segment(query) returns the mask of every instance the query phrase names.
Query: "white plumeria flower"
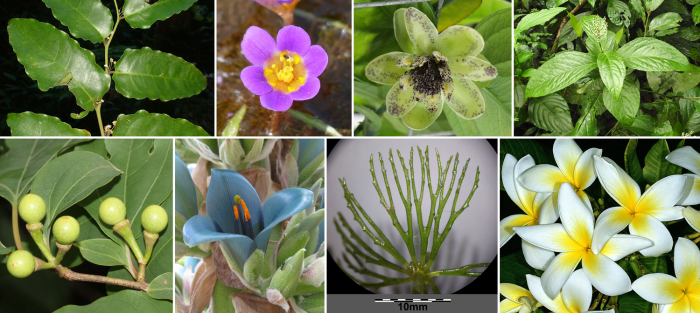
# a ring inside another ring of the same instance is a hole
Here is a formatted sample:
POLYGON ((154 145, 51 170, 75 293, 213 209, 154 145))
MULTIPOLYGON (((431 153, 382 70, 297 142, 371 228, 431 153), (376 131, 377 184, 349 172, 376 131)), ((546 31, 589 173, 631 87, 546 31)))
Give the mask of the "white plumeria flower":
POLYGON ((544 292, 540 277, 533 275, 527 275, 528 288, 537 301, 553 312, 560 313, 570 313, 597 312, 614 313, 614 310, 602 311, 588 311, 592 298, 592 287, 582 270, 576 270, 569 278, 564 285, 561 292, 554 297, 550 297, 544 292))
MULTIPOLYGON (((665 157, 669 162, 682 167, 692 172, 692 174, 684 174, 688 177, 684 192, 677 205, 685 205, 683 206, 700 204, 700 154, 691 147, 687 146, 675 150, 665 157)), ((682 212, 683 216, 687 221, 696 231, 700 232, 700 212, 690 207, 686 207, 682 212)))
POLYGON ((696 245, 691 241, 685 238, 679 238, 676 244, 674 255, 674 266, 676 277, 660 273, 647 274, 636 280, 632 286, 633 290, 643 298, 649 302, 659 304, 659 313, 700 313, 700 251, 696 245))
POLYGON ((680 175, 672 175, 658 181, 641 194, 639 185, 621 168, 612 160, 595 156, 594 160, 597 173, 601 184, 607 192, 622 207, 613 207, 602 212, 599 217, 593 239, 593 252, 597 254, 609 238, 629 225, 629 230, 631 234, 647 238, 655 244, 651 247, 640 251, 644 256, 658 256, 671 250, 673 246, 673 240, 669 232, 662 222, 683 219, 682 211, 684 208, 675 206, 682 195, 686 180, 686 176, 680 175))
MULTIPOLYGON (((500 222, 500 246, 505 245, 514 235, 513 227, 518 227, 542 224, 550 224, 555 222, 559 218, 549 193, 537 193, 524 188, 516 179, 521 173, 536 165, 534 160, 529 154, 517 161, 514 156, 507 154, 503 162, 502 171, 502 180, 507 193, 511 199, 525 214, 519 214, 508 216, 500 222)), ((528 264, 534 268, 544 270, 554 257, 554 252, 536 247, 523 240, 522 245, 523 254, 528 264)))
POLYGON ((562 183, 566 182, 572 185, 579 196, 587 206, 592 211, 591 205, 587 195, 584 190, 590 186, 596 179, 596 173, 593 162, 592 156, 602 156, 602 149, 592 148, 583 152, 573 139, 557 139, 553 146, 553 153, 557 166, 546 164, 537 165, 522 173, 518 178, 521 184, 526 188, 533 191, 543 193, 553 193, 553 203, 557 203, 556 199, 558 190, 562 183))
POLYGON ((499 311, 501 313, 530 313, 543 305, 538 303, 532 294, 526 289, 514 284, 504 283, 500 283, 500 293, 506 298, 500 302, 499 311))
POLYGON ((686 220, 690 225, 690 226, 698 232, 700 232, 700 211, 694 209, 690 207, 686 207, 682 212, 686 220))
POLYGON ((513 228, 521 238, 538 247, 552 251, 560 252, 549 265, 542 276, 542 285, 547 295, 551 298, 555 297, 579 263, 583 262, 583 270, 589 280, 601 293, 611 296, 615 296, 631 291, 631 281, 623 269, 615 262, 629 254, 652 245, 651 241, 638 236, 628 235, 614 235, 604 245, 599 254, 594 254, 591 249, 594 230, 594 216, 587 206, 582 202, 570 184, 563 182, 559 192, 558 204, 561 223, 513 228))

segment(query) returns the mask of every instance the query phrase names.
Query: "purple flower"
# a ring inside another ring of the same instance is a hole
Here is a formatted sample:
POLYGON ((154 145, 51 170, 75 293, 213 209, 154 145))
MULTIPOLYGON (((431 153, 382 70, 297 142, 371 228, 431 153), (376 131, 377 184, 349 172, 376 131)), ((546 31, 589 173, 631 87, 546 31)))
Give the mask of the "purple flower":
POLYGON ((276 111, 285 111, 290 108, 294 100, 307 100, 316 96, 320 88, 320 82, 317 77, 325 70, 328 62, 328 56, 324 49, 317 45, 310 46, 310 36, 300 27, 290 25, 282 28, 277 35, 277 42, 264 30, 253 25, 246 31, 241 44, 243 54, 253 65, 245 68, 241 73, 241 79, 246 87, 253 93, 260 96, 261 105, 268 109, 276 111))

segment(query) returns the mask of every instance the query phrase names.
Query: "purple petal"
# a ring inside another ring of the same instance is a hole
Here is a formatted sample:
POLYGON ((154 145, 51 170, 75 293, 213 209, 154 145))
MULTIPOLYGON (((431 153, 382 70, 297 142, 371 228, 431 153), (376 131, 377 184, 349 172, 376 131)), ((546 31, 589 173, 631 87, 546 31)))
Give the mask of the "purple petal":
POLYGON ((269 93, 273 88, 267 81, 264 75, 264 68, 260 66, 248 66, 242 70, 240 76, 242 81, 246 88, 256 95, 261 95, 269 93))
POLYGON ((278 90, 273 90, 273 91, 264 95, 260 96, 261 104, 264 107, 270 110, 277 111, 284 111, 288 110, 291 106, 293 101, 291 97, 287 94, 282 93, 278 90))
POLYGON ((289 94, 293 100, 298 101, 304 100, 308 100, 314 97, 318 94, 320 87, 320 81, 318 78, 309 76, 307 79, 306 83, 298 90, 289 94))
POLYGON ((307 70, 308 77, 318 77, 325 69, 328 63, 328 55, 322 47, 318 45, 313 45, 315 46, 311 46, 307 54, 303 56, 304 64, 307 70))
POLYGON ((256 26, 250 26, 247 30, 241 43, 242 52, 247 59, 254 65, 262 66, 268 60, 269 60, 276 51, 276 45, 274 40, 271 35, 264 30, 256 26))
POLYGON ((278 32, 277 37, 277 47, 281 52, 286 50, 297 53, 300 57, 306 55, 309 50, 310 44, 310 38, 308 34, 301 28, 293 25, 289 25, 284 27, 278 32))

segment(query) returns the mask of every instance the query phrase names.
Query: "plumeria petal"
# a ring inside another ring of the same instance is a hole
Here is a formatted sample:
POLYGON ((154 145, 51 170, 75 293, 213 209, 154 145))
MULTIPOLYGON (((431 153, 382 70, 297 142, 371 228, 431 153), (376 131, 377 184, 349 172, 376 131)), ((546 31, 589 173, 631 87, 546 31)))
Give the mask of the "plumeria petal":
POLYGON ((690 207, 686 207, 682 212, 683 215, 686 220, 693 229, 699 232, 700 232, 700 211, 694 209, 690 207))
POLYGON ((307 189, 299 188, 287 188, 275 193, 266 200, 262 208, 262 212, 265 228, 256 236, 255 240, 261 250, 265 252, 271 231, 277 224, 290 217, 313 205, 313 192, 307 189))
POLYGON ((443 102, 439 102, 437 109, 433 111, 429 111, 426 107, 426 103, 425 101, 419 102, 407 113, 402 116, 402 120, 406 126, 411 129, 418 130, 422 130, 432 125, 435 121, 440 115, 443 109, 443 102))
POLYGON ((261 212, 262 206, 260 199, 255 189, 245 177, 235 171, 219 169, 211 169, 211 177, 206 197, 207 211, 207 215, 217 223, 225 233, 243 234, 238 225, 238 221, 235 217, 233 206, 236 205, 241 209, 240 204, 236 204, 234 200, 237 195, 244 201, 247 206, 251 219, 251 223, 254 234, 257 234, 263 227, 263 213, 261 212))
POLYGON ((674 255, 674 268, 676 277, 684 290, 688 290, 700 281, 700 250, 691 240, 684 238, 679 238, 676 244, 674 255))
POLYGON ((687 177, 682 175, 671 175, 660 180, 655 183, 645 191, 636 205, 635 212, 640 213, 645 213, 655 217, 662 221, 667 221, 672 220, 668 218, 681 219, 681 214, 679 210, 675 215, 673 212, 665 212, 674 207, 683 194, 684 187, 686 183, 687 177))
POLYGON ((552 149, 557 166, 567 179, 569 182, 574 182, 574 176, 576 165, 583 152, 573 139, 556 139, 552 149))
POLYGON ((522 305, 521 303, 515 302, 508 299, 505 299, 500 302, 499 309, 499 313, 514 313, 519 311, 522 305))
POLYGON ((683 194, 677 204, 680 205, 693 205, 700 204, 700 176, 693 174, 685 174, 687 181, 684 190, 683 194))
POLYGON ((579 198, 572 186, 568 183, 562 183, 559 190, 558 203, 559 213, 563 226, 572 239, 580 245, 584 247, 589 247, 592 239, 594 227, 594 219, 593 215, 585 205, 579 198))
POLYGON ((655 273, 651 273, 643 276, 637 279, 632 285, 632 289, 644 299, 652 303, 665 304, 672 304, 679 301, 684 295, 682 287, 676 278, 667 274, 655 273))
POLYGON ((688 298, 691 310, 691 312, 695 313, 696 312, 700 312, 700 295, 694 294, 688 294, 687 297, 688 298))
POLYGON ((632 291, 630 278, 626 273, 619 265, 603 254, 599 254, 597 255, 590 252, 586 252, 582 260, 584 272, 593 286, 602 293, 609 296, 616 296, 632 291))
POLYGON ((473 56, 461 56, 463 57, 450 58, 447 63, 450 70, 451 76, 454 80, 461 79, 472 81, 489 81, 494 79, 498 74, 497 69, 489 62, 473 56))
POLYGON ((557 192, 562 183, 568 182, 568 181, 562 172, 555 166, 547 164, 540 164, 529 169, 518 177, 518 181, 526 188, 535 192, 548 193, 557 192))
POLYGON ((321 46, 317 45, 312 45, 309 50, 307 54, 302 57, 304 61, 304 65, 307 71, 307 77, 317 77, 326 69, 328 62, 328 56, 325 50, 321 46))
POLYGON ((392 52, 381 55, 370 62, 365 69, 365 73, 368 79, 379 84, 392 85, 396 84, 404 73, 411 68, 401 68, 396 66, 396 63, 403 58, 410 55, 410 54, 402 52, 392 52))
POLYGON ((533 295, 526 289, 517 285, 508 283, 500 283, 499 288, 502 295, 506 298, 517 303, 521 297, 532 297, 533 295))
POLYGON ((541 270, 545 270, 549 264, 554 258, 555 256, 554 252, 548 250, 542 249, 531 244, 524 240, 522 240, 522 247, 524 256, 527 263, 532 267, 541 270))
POLYGON ((654 242, 654 246, 639 251, 645 256, 652 256, 656 257, 671 250, 673 246, 673 240, 667 228, 657 219, 647 214, 636 213, 630 225, 629 230, 631 234, 640 236, 648 239, 654 242))
POLYGON ((660 309, 659 308, 659 313, 696 313, 691 311, 690 310, 690 305, 689 298, 687 297, 683 297, 678 301, 674 303, 665 305, 659 305, 660 309))
POLYGON ((571 181, 580 189, 583 190, 589 187, 595 180, 597 176, 596 175, 593 157, 593 155, 602 156, 602 150, 595 148, 590 148, 584 152, 579 158, 576 164, 574 174, 574 180, 571 181))
MULTIPOLYGON (((551 194, 545 193, 536 193, 536 195, 532 203, 532 209, 534 212, 534 216, 537 217, 541 216, 541 211, 543 206, 547 201, 550 198, 551 194)), ((524 190, 528 190, 523 187, 522 188, 524 190)), ((545 213, 549 215, 549 212, 545 213)), ((550 218, 552 217, 547 217, 550 218)))
POLYGON ((256 26, 252 26, 247 29, 241 42, 241 50, 248 61, 257 66, 264 66, 265 62, 268 61, 277 50, 277 46, 271 35, 261 28, 256 26))
POLYGON ((534 224, 534 218, 528 215, 516 214, 507 217, 500 221, 499 234, 500 232, 500 245, 501 247, 507 243, 512 237, 515 233, 512 228, 514 227, 528 226, 534 224))
POLYGON ((447 28, 438 35, 437 44, 437 49, 449 59, 456 57, 467 56, 476 56, 483 50, 484 44, 484 40, 480 33, 470 27, 459 25, 455 25, 447 28))
POLYGON ((538 302, 553 312, 561 312, 565 313, 569 312, 560 293, 553 299, 548 296, 545 292, 542 283, 542 279, 534 275, 527 274, 526 279, 528 284, 528 288, 538 302))
POLYGON ((633 216, 629 209, 621 207, 613 207, 604 211, 599 215, 594 232, 591 250, 592 248, 593 253, 598 254, 608 241, 614 235, 618 233, 625 228, 631 223, 633 216))
POLYGON ((538 195, 548 195, 544 202, 542 203, 541 208, 539 212, 539 224, 550 224, 555 222, 558 220, 559 216, 557 208, 555 204, 558 197, 558 193, 548 194, 542 193, 538 193, 538 195))
POLYGON ((396 83, 391 89, 388 93, 386 99, 386 103, 387 113, 395 117, 401 117, 408 113, 417 103, 413 96, 413 87, 411 86, 404 90, 399 86, 399 83, 396 83))
POLYGON ((261 66, 248 66, 241 71, 240 75, 242 81, 246 88, 250 90, 253 94, 258 95, 262 95, 270 92, 273 88, 267 81, 264 75, 264 68, 261 66))
POLYGON ((290 95, 283 93, 278 90, 274 90, 271 92, 260 96, 261 104, 264 108, 275 111, 285 111, 289 109, 292 105, 293 101, 290 95))
POLYGON ((418 54, 425 55, 433 51, 433 47, 435 44, 438 37, 438 33, 436 28, 430 19, 425 14, 414 8, 410 7, 405 11, 405 22, 408 35, 410 39, 416 46, 418 54))
POLYGON ((464 119, 474 119, 480 117, 485 111, 485 101, 481 92, 478 87, 471 80, 460 78, 454 78, 453 81, 454 90, 450 98, 445 100, 450 108, 460 117, 464 119))
POLYGON ((611 160, 597 156, 593 156, 597 175, 599 180, 606 191, 618 204, 631 210, 635 207, 640 197, 640 189, 636 182, 625 172, 611 160))
POLYGON ((689 146, 685 146, 675 150, 667 155, 666 158, 669 162, 682 167, 688 170, 697 175, 700 175, 700 154, 693 148, 689 146))
POLYGON ((277 47, 279 51, 287 51, 294 52, 301 56, 306 55, 309 50, 311 41, 309 35, 303 28, 292 25, 289 25, 284 27, 278 32, 277 37, 277 47))
POLYGON ((700 296, 700 281, 697 283, 691 288, 687 291, 687 294, 694 294, 692 295, 700 296))
POLYGON ((641 237, 632 235, 618 234, 609 239, 600 252, 615 262, 632 253, 652 246, 653 242, 648 239, 641 237))
POLYGON ((513 228, 516 233, 523 239, 534 245, 547 250, 558 252, 582 251, 584 248, 572 239, 561 224, 556 224, 534 225, 535 226, 517 227, 513 228))
POLYGON ((583 312, 587 310, 590 305, 592 298, 592 288, 591 284, 582 270, 576 270, 569 278, 563 287, 561 293, 564 303, 571 312, 583 312))
POLYGON ((502 165, 502 182, 507 193, 513 202, 527 214, 533 216, 533 212, 528 212, 524 203, 520 199, 517 187, 524 189, 523 193, 532 192, 526 189, 522 188, 516 180, 518 174, 515 173, 516 164, 520 168, 526 169, 535 165, 534 159, 529 155, 527 155, 518 161, 514 156, 507 154, 502 165))
MULTIPOLYGON (((569 252, 561 253, 557 256, 554 259, 547 268, 542 276, 542 283, 545 292, 550 299, 555 297, 579 263, 584 253, 583 251, 578 251, 574 252, 569 252)), ((534 292, 531 287, 530 290, 534 296, 534 292)))
MULTIPOLYGON (((514 183, 516 192, 523 206, 520 208, 527 214, 533 217, 538 218, 538 209, 536 206, 536 202, 540 202, 544 199, 537 199, 538 193, 529 190, 523 187, 518 181, 514 179, 514 183)), ((514 177, 518 177, 520 175, 525 171, 535 165, 533 159, 529 155, 522 158, 515 166, 513 174, 514 177)))
POLYGON ((308 77, 304 85, 301 86, 299 90, 290 93, 289 95, 292 100, 297 101, 308 100, 314 98, 318 93, 320 89, 320 80, 315 77, 308 77))

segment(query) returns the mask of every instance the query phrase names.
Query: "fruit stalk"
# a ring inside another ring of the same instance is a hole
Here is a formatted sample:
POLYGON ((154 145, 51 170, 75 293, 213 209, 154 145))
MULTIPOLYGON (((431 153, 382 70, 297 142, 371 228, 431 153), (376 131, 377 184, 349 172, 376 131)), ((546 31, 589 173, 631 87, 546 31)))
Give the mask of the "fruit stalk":
POLYGON ((143 231, 146 250, 145 249, 144 263, 148 263, 150 259, 152 252, 156 242, 159 237, 159 235, 157 234, 153 234, 145 230, 143 231))
POLYGON ((55 258, 50 251, 43 240, 43 236, 42 231, 43 223, 36 223, 34 224, 27 224, 26 227, 30 234, 33 239, 42 253, 46 258, 48 262, 53 262, 55 258))
POLYGON ((65 245, 61 244, 58 242, 56 242, 56 247, 57 245, 58 250, 57 254, 53 262, 56 265, 60 265, 61 262, 66 253, 69 251, 72 246, 72 244, 65 245))
POLYGON ((109 277, 85 274, 74 272, 71 270, 60 265, 56 265, 53 269, 60 277, 66 279, 70 281, 81 281, 101 283, 116 285, 133 289, 138 290, 145 291, 149 285, 147 283, 140 281, 135 281, 137 282, 127 280, 109 277))
POLYGON ((136 241, 131 230, 131 228, 129 220, 124 220, 114 225, 113 230, 122 236, 122 237, 130 247, 139 263, 144 263, 144 258, 136 241))

